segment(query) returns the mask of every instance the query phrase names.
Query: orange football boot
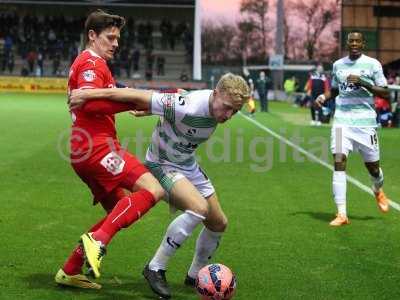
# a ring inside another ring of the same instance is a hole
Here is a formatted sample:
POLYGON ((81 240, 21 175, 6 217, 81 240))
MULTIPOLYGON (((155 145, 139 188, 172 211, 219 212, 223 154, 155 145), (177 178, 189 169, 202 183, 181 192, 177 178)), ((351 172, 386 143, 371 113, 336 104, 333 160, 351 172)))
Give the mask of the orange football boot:
POLYGON ((381 187, 376 193, 374 190, 375 197, 378 207, 381 212, 385 213, 389 211, 389 200, 383 191, 383 190, 381 187))
POLYGON ((329 225, 332 226, 338 227, 339 226, 350 224, 350 222, 347 216, 343 215, 338 213, 335 218, 335 219, 330 222, 329 225))

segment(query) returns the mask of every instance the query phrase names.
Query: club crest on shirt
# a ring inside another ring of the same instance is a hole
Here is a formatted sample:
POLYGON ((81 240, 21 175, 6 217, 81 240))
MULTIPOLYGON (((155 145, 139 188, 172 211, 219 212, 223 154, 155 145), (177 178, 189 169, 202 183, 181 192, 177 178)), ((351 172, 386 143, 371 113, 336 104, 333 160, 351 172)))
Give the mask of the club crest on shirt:
POLYGON ((175 96, 174 94, 170 93, 165 93, 161 99, 161 101, 164 105, 166 107, 172 107, 173 105, 174 100, 175 96))
POLYGON ((95 72, 92 70, 87 70, 83 72, 83 76, 84 80, 90 82, 95 80, 96 76, 95 72))

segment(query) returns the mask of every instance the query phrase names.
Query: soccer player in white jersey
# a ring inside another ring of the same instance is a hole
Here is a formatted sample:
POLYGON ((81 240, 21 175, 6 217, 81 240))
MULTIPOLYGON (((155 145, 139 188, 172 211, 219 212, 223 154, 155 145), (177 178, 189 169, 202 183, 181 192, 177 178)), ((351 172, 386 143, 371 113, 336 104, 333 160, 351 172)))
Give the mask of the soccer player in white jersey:
POLYGON ((221 236, 227 225, 227 219, 220 205, 213 186, 210 180, 197 163, 195 157, 195 150, 199 144, 206 141, 215 130, 218 123, 223 123, 232 117, 248 100, 250 96, 250 89, 242 77, 228 73, 220 79, 215 90, 200 90, 184 94, 162 93, 129 89, 97 89, 74 91, 70 97, 71 107, 82 105, 85 100, 100 98, 109 99, 113 101, 132 102, 137 104, 138 110, 135 115, 144 115, 143 111, 161 116, 152 136, 152 140, 146 155, 146 165, 159 181, 167 192, 169 204, 183 212, 171 222, 159 247, 151 261, 144 267, 143 274, 153 291, 162 298, 171 298, 171 292, 165 277, 168 262, 178 249, 200 223, 204 225, 197 239, 194 257, 184 283, 193 287, 198 271, 206 265, 218 246, 221 236))
MULTIPOLYGON (((330 222, 330 226, 342 226, 350 223, 346 212, 346 162, 350 151, 359 151, 362 156, 371 178, 372 186, 379 209, 383 212, 389 211, 389 202, 383 191, 383 173, 379 164, 380 156, 377 132, 376 114, 374 108, 374 96, 385 98, 389 97, 386 78, 384 76, 381 64, 375 59, 362 54, 365 42, 362 33, 357 31, 351 31, 347 37, 347 44, 349 55, 336 61, 333 65, 332 80, 332 89, 330 97, 336 97, 336 107, 331 135, 331 148, 334 158, 334 170, 332 183, 334 199, 338 211, 335 219, 330 222)), ((319 95, 316 102, 320 107, 327 99, 324 95, 319 95)))

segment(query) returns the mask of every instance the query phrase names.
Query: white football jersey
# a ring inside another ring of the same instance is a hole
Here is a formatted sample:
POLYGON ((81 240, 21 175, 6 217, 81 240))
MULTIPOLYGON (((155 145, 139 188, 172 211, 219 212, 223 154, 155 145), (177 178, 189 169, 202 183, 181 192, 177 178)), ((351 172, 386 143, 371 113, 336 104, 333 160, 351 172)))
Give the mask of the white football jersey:
POLYGON ((339 88, 339 94, 336 98, 336 107, 334 119, 334 126, 365 127, 377 127, 376 116, 374 106, 374 97, 367 89, 347 82, 348 75, 357 75, 370 84, 383 87, 387 86, 387 82, 383 72, 381 64, 375 59, 365 55, 361 55, 357 60, 353 61, 348 56, 338 60, 333 64, 332 81, 332 87, 339 88))
POLYGON ((162 93, 153 93, 151 103, 150 113, 161 116, 152 136, 152 141, 146 153, 146 161, 155 162, 161 164, 169 164, 174 165, 186 170, 194 168, 196 164, 195 157, 195 151, 200 143, 207 141, 216 128, 217 122, 210 114, 210 97, 213 91, 211 90, 200 90, 184 94, 162 93))

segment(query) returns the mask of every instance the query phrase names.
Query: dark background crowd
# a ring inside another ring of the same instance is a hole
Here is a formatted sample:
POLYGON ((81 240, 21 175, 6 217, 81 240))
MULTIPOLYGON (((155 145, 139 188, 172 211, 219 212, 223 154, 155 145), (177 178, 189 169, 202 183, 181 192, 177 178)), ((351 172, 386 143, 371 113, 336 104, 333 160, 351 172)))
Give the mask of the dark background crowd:
MULTIPOLYGON (((0 13, 0 73, 4 75, 9 74, 28 76, 66 76, 69 65, 75 58, 80 50, 82 29, 84 25, 85 16, 77 17, 27 15, 21 16, 14 12, 12 13, 0 13)), ((166 76, 165 67, 167 58, 165 54, 172 52, 179 46, 184 49, 185 63, 191 63, 193 48, 193 38, 192 29, 189 23, 183 21, 174 24, 167 17, 160 20, 137 20, 128 16, 126 26, 122 32, 119 50, 110 66, 115 75, 130 78, 136 74, 141 74, 150 80, 153 75, 166 76)))

